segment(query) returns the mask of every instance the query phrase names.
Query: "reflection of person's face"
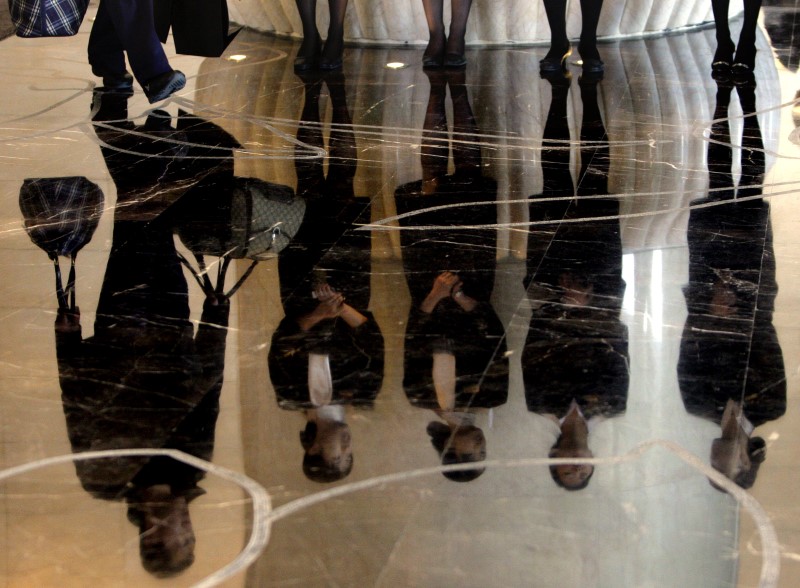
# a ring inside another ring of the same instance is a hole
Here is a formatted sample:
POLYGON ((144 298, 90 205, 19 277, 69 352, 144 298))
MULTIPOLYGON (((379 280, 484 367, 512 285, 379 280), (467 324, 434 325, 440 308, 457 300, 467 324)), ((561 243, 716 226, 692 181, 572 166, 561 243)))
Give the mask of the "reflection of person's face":
POLYGON ((320 456, 328 466, 341 471, 347 467, 352 453, 350 428, 347 424, 338 422, 317 421, 317 434, 312 444, 307 450, 307 454, 311 456, 320 456))
MULTIPOLYGON (((581 486, 591 475, 595 467, 590 464, 567 464, 555 466, 556 475, 563 485, 570 488, 581 486)), ((589 458, 593 457, 593 453, 587 449, 579 449, 575 450, 557 450, 551 453, 550 457, 557 458, 586 457, 589 458)))
POLYGON ((175 497, 164 502, 142 505, 142 530, 140 538, 140 555, 144 566, 149 572, 159 575, 165 575, 182 570, 192 563, 194 558, 195 538, 188 512, 188 505, 184 497, 175 497))
POLYGON ((477 428, 470 427, 465 430, 460 430, 456 431, 447 450, 447 454, 452 454, 456 462, 483 461, 486 457, 486 440, 482 431, 477 428))

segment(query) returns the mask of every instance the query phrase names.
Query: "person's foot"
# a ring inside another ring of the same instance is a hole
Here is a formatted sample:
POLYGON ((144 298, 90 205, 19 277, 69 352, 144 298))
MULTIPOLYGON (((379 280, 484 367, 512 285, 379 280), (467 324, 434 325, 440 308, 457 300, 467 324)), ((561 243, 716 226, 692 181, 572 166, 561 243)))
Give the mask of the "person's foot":
POLYGON ((322 45, 321 39, 318 34, 314 37, 308 38, 304 38, 300 48, 294 61, 294 72, 304 72, 316 69, 319 63, 320 55, 320 49, 322 45))
POLYGON ((130 96, 133 95, 133 76, 127 71, 121 74, 102 76, 103 81, 103 85, 96 89, 101 92, 121 94, 130 96))
POLYGON ((711 67, 712 69, 712 73, 717 73, 721 75, 729 74, 733 61, 733 57, 735 49, 734 43, 729 39, 726 40, 718 41, 718 45, 713 58, 711 67))
POLYGON ((545 57, 539 61, 540 69, 540 73, 545 74, 558 72, 564 70, 566 59, 571 55, 572 49, 569 41, 563 41, 561 42, 553 43, 545 57))
POLYGON ((602 74, 604 71, 604 62, 601 60, 599 52, 595 43, 593 42, 581 42, 578 49, 582 60, 582 70, 585 75, 591 74, 592 75, 602 74))
POLYGON ((170 70, 147 81, 143 86, 146 95, 150 104, 166 99, 176 92, 184 88, 186 83, 186 77, 181 71, 175 70, 170 70))
POLYGON ((332 71, 343 67, 343 53, 344 47, 343 32, 334 34, 329 32, 329 35, 325 42, 320 60, 319 67, 322 71, 332 71))
POLYGON ((754 71, 756 54, 756 49, 754 43, 740 41, 731 69, 734 83, 750 85, 755 83, 754 71))
POLYGON ((444 64, 445 68, 462 68, 466 66, 467 62, 465 55, 465 39, 463 35, 451 35, 447 40, 446 44, 444 64))
POLYGON ((423 56, 423 68, 440 68, 444 66, 445 54, 445 49, 447 41, 446 37, 443 31, 431 31, 429 41, 423 56))

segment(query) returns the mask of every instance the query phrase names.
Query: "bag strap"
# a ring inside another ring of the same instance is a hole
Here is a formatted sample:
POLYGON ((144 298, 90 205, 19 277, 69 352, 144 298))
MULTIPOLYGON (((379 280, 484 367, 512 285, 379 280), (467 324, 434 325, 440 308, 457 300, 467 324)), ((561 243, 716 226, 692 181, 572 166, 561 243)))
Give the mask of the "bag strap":
POLYGON ((76 269, 75 267, 77 254, 70 255, 70 268, 66 288, 64 288, 61 270, 58 255, 54 253, 50 255, 54 265, 56 284, 56 292, 59 309, 72 311, 76 311, 76 296, 75 291, 76 269))
POLYGON ((231 261, 229 257, 224 257, 218 267, 217 273, 216 286, 212 284, 204 258, 202 254, 193 253, 198 269, 197 269, 188 261, 184 255, 178 252, 178 256, 181 264, 189 270, 198 284, 207 296, 212 295, 226 299, 230 299, 239 289, 250 276, 258 263, 258 260, 253 260, 243 274, 228 292, 224 292, 225 277, 231 261))

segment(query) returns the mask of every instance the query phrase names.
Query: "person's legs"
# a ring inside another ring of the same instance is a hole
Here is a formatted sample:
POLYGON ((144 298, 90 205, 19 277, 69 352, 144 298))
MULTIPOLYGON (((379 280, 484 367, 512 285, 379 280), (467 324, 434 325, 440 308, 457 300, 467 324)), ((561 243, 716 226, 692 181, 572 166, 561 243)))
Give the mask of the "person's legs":
POLYGON ((467 64, 464 56, 465 50, 465 37, 467 24, 472 2, 472 0, 452 0, 452 12, 448 38, 446 44, 446 60, 445 65, 448 67, 463 67, 467 64))
POLYGON ((325 43, 320 64, 320 68, 324 70, 332 70, 341 68, 344 45, 343 34, 344 36, 344 25, 347 3, 348 0, 329 0, 330 19, 328 33, 325 43))
POLYGON ((600 58, 596 43, 596 33, 603 2, 603 0, 581 0, 582 26, 579 49, 583 63, 583 68, 584 72, 597 73, 603 71, 603 64, 600 58))
POLYGON ((736 51, 736 54, 733 66, 735 70, 742 70, 748 73, 752 73, 755 65, 756 48, 755 46, 757 23, 762 1, 760 0, 744 0, 744 14, 743 23, 736 51))
POLYGON ((143 87, 151 80, 161 75, 172 71, 163 48, 156 34, 154 22, 152 0, 103 0, 109 19, 113 26, 117 37, 127 56, 134 76, 143 87))
POLYGON ((441 67, 444 62, 446 39, 443 16, 443 0, 422 0, 424 10, 429 31, 429 41, 423 56, 423 67, 441 67))
POLYGON ((716 30, 716 36, 717 48, 712 63, 712 71, 720 72, 728 69, 732 64, 735 47, 730 35, 730 31, 728 18, 729 6, 729 0, 712 0, 712 9, 716 30))
POLYGON ((312 69, 317 65, 319 57, 321 43, 321 39, 316 24, 316 0, 296 0, 296 4, 301 20, 303 31, 303 41, 296 57, 294 64, 295 70, 300 71, 312 69))
POLYGON ((571 52, 569 40, 566 31, 566 0, 543 0, 548 23, 551 33, 551 41, 550 48, 545 57, 540 62, 540 69, 544 72, 560 71, 563 67, 564 62, 571 52))
POLYGON ((110 15, 107 9, 108 0, 101 0, 91 31, 88 44, 88 59, 93 74, 104 79, 109 78, 122 77, 127 73, 123 46, 116 32, 110 15))

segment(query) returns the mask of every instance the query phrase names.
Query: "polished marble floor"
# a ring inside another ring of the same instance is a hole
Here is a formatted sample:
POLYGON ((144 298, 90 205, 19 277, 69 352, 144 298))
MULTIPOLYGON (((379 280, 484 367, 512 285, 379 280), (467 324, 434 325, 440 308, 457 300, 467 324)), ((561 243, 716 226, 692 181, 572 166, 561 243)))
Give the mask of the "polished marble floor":
POLYGON ((0 584, 7 586, 180 586, 209 581, 228 586, 791 587, 800 584, 800 416, 800 252, 800 108, 796 107, 800 5, 793 0, 765 7, 754 85, 711 79, 714 29, 603 44, 604 79, 583 78, 573 62, 567 75, 541 79, 537 65, 546 47, 470 49, 466 71, 422 71, 421 49, 348 47, 342 72, 296 75, 291 67, 297 43, 244 30, 220 59, 171 56, 190 81, 174 98, 151 107, 139 89, 131 98, 98 93, 84 58, 89 22, 76 38, 0 41, 0 320, 0 584))

